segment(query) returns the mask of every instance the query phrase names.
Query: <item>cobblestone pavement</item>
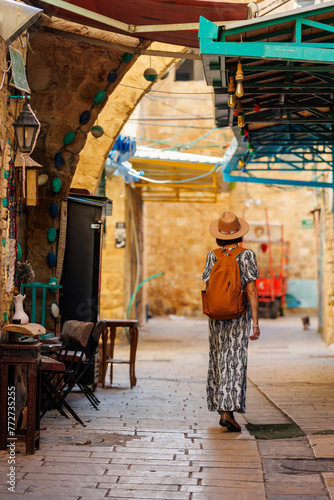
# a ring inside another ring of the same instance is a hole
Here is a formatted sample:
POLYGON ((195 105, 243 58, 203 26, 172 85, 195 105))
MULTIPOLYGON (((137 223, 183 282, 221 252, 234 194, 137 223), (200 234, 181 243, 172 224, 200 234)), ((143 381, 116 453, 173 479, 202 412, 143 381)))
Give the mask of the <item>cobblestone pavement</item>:
MULTIPOLYGON (((40 422, 46 429, 42 430, 41 449, 31 456, 26 455, 21 445, 17 446, 15 470, 16 478, 15 493, 7 491, 8 454, 1 451, 0 473, 0 498, 43 500, 53 496, 71 500, 112 498, 116 499, 257 500, 313 499, 318 500, 334 498, 334 434, 321 435, 313 433, 334 430, 334 351, 324 346, 315 330, 315 319, 311 319, 311 330, 303 331, 300 317, 286 317, 275 320, 262 320, 262 340, 250 344, 247 414, 236 416, 243 429, 240 434, 229 433, 218 425, 218 415, 206 410, 205 383, 208 357, 207 322, 201 319, 155 318, 140 330, 136 370, 137 386, 130 390, 127 365, 114 366, 114 386, 96 392, 101 401, 100 411, 94 410, 80 393, 70 395, 71 404, 87 424, 85 428, 61 416, 53 409, 40 422), (290 439, 256 440, 245 428, 247 421, 256 424, 284 424, 294 422, 305 432, 305 436, 290 439)), ((128 347, 117 345, 117 358, 127 357, 128 347)))

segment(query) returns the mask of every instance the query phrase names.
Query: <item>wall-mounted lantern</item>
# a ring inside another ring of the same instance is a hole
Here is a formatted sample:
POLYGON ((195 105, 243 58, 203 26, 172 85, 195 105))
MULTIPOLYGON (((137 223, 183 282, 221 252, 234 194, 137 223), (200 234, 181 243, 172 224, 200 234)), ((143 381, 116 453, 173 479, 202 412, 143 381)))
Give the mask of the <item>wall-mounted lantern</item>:
POLYGON ((16 120, 13 124, 15 132, 15 136, 17 145, 21 153, 30 153, 32 150, 34 145, 37 132, 40 126, 33 113, 30 111, 27 103, 25 103, 21 112, 16 120))
POLYGON ((28 206, 34 206, 38 204, 38 172, 41 165, 35 162, 29 155, 34 149, 40 129, 40 124, 35 115, 28 104, 25 103, 22 110, 17 119, 13 124, 18 152, 15 159, 15 167, 19 167, 21 170, 21 184, 22 186, 21 201, 28 206))

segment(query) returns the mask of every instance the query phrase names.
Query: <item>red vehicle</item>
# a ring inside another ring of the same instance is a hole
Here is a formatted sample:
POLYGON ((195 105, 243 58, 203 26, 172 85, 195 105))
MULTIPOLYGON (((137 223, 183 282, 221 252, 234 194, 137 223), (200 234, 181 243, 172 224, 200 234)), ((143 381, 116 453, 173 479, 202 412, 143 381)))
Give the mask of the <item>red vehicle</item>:
POLYGON ((288 276, 289 248, 289 243, 283 240, 283 224, 275 223, 269 224, 268 217, 266 212, 266 222, 249 222, 250 230, 245 236, 245 247, 253 249, 257 257, 259 273, 259 278, 257 281, 257 285, 259 296, 259 307, 260 311, 268 311, 271 318, 276 318, 278 314, 283 315, 284 313, 285 296, 287 292, 288 276))

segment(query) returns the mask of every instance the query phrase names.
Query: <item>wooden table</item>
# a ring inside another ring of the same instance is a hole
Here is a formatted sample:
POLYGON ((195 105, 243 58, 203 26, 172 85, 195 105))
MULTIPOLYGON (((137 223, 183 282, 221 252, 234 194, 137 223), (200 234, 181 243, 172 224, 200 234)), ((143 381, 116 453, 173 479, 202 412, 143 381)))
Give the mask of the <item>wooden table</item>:
POLYGON ((136 353, 138 341, 138 320, 105 319, 105 328, 102 334, 102 370, 100 370, 100 382, 102 382, 102 387, 105 387, 105 379, 108 365, 110 362, 110 384, 112 384, 113 378, 113 364, 129 364, 129 375, 131 388, 136 385, 135 367, 136 353), (114 359, 114 347, 117 327, 129 327, 130 343, 130 356, 129 360, 114 359), (109 358, 107 358, 107 344, 110 337, 110 351, 109 358))
POLYGON ((40 426, 40 392, 39 367, 41 359, 41 342, 34 343, 0 344, 0 450, 7 449, 7 442, 24 441, 26 444, 26 451, 29 455, 34 453, 35 447, 39 450, 40 426), (13 367, 24 368, 26 370, 27 390, 27 425, 26 429, 16 429, 13 420, 13 412, 15 412, 15 389, 12 388, 14 384, 13 375, 13 367))

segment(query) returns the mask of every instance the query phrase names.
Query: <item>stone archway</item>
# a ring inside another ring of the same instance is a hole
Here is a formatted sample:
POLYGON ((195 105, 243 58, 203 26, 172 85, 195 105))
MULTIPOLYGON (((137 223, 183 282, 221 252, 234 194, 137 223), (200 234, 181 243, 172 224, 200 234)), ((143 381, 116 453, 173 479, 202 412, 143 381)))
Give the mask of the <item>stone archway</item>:
MULTIPOLYGON (((72 187, 88 189, 95 192, 99 184, 102 171, 106 160, 113 144, 119 134, 130 116, 146 92, 152 87, 152 83, 145 80, 143 74, 149 63, 158 71, 158 78, 163 75, 172 64, 176 61, 170 58, 141 56, 136 61, 119 83, 120 83, 110 96, 104 108, 98 116, 98 124, 103 127, 105 133, 100 139, 95 139, 92 135, 88 135, 87 140, 80 154, 80 158, 72 182, 72 187)), ((152 50, 162 50, 172 52, 175 46, 155 42, 151 46, 152 50)))
MULTIPOLYGON (((90 180, 89 188, 95 190, 106 157, 113 142, 135 106, 149 86, 147 81, 141 92, 124 92, 118 85, 132 68, 136 68, 127 82, 134 81, 147 62, 141 61, 137 67, 137 59, 145 59, 136 54, 130 61, 123 57, 125 43, 132 53, 136 47, 146 48, 150 42, 142 43, 135 39, 120 35, 108 34, 110 43, 101 44, 88 36, 82 37, 78 40, 59 30, 53 30, 49 27, 41 27, 30 35, 31 49, 27 58, 27 72, 31 91, 31 105, 42 125, 42 129, 33 156, 44 167, 39 171, 49 176, 48 183, 39 189, 39 205, 35 207, 24 207, 20 220, 19 239, 23 252, 22 259, 27 260, 32 264, 38 282, 47 283, 50 277, 55 274, 55 268, 50 268, 47 262, 47 256, 50 251, 57 253, 57 242, 50 244, 47 238, 47 229, 52 226, 58 231, 60 222, 60 216, 51 219, 49 212, 50 203, 55 202, 59 204, 66 199, 78 164, 79 170, 77 178, 81 179, 81 158, 83 166, 90 162, 91 140, 96 141, 89 133, 101 112, 107 106, 106 115, 101 114, 101 121, 112 112, 118 118, 113 120, 114 127, 103 140, 107 139, 103 148, 98 149, 101 153, 99 161, 94 160, 94 174, 90 180), (59 193, 55 193, 52 187, 52 180, 58 177, 61 181, 62 186, 59 193), (61 153, 64 161, 60 168, 56 167, 54 159, 56 153, 61 153), (80 124, 80 116, 85 111, 90 111, 90 116, 86 124, 80 124), (108 74, 117 68, 117 80, 108 82, 108 74), (64 138, 70 133, 75 134, 73 142, 64 145, 64 138), (105 98, 100 102, 93 102, 99 91, 105 92, 105 98)), ((155 62, 160 75, 172 60, 168 59, 155 62)))

